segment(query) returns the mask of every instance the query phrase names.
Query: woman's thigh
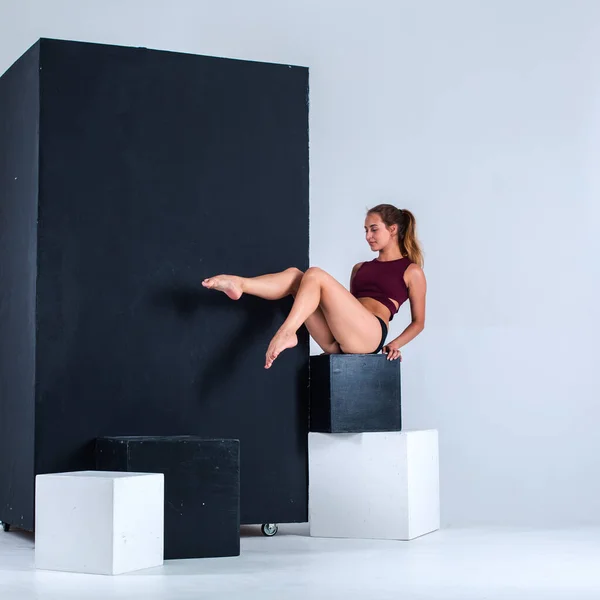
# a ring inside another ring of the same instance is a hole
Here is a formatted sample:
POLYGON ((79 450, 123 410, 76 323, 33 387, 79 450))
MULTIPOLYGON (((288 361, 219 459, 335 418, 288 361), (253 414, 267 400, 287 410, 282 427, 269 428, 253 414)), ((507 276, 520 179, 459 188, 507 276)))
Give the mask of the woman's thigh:
POLYGON ((320 306, 304 323, 310 335, 324 352, 335 353, 337 348, 337 342, 321 309, 320 306))
POLYGON ((372 353, 380 343, 382 334, 381 325, 377 317, 361 304, 346 288, 330 275, 321 269, 313 267, 306 272, 305 277, 311 275, 319 280, 321 287, 321 299, 320 306, 330 331, 344 353, 372 353))
MULTIPOLYGON (((325 352, 334 352, 337 347, 337 343, 331 331, 321 308, 319 306, 314 313, 308 317, 304 324, 310 335, 321 348, 325 352)), ((298 283, 294 288, 292 294, 295 298, 301 279, 305 273, 298 271, 299 275, 298 283)))

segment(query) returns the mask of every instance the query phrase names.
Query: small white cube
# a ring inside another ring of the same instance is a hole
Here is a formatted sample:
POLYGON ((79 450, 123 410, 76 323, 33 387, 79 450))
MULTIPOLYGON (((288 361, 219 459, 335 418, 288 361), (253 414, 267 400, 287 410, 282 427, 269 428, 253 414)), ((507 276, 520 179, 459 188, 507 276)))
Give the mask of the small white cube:
POLYGON ((38 569, 94 574, 114 575, 162 565, 164 548, 164 474, 97 471, 81 471, 62 473, 36 475, 35 528, 35 564, 38 569))
POLYGON ((438 433, 435 429, 422 431, 376 432, 349 434, 309 432, 309 523, 311 536, 320 537, 367 538, 409 540, 439 529, 440 522, 438 433))

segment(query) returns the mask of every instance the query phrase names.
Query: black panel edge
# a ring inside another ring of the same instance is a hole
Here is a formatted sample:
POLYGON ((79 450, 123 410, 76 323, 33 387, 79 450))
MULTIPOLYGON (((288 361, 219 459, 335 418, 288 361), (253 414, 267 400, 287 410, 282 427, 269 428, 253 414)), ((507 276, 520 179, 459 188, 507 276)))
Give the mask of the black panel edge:
POLYGON ((137 50, 141 52, 148 52, 165 53, 182 56, 199 57, 210 59, 228 61, 234 61, 259 65, 279 66, 283 68, 299 69, 308 71, 308 67, 303 65, 272 61, 234 57, 209 55, 194 51, 186 51, 157 48, 153 48, 142 46, 133 46, 125 44, 118 44, 88 41, 65 38, 59 38, 41 37, 38 42, 45 45, 66 43, 109 48, 113 49, 118 48, 137 50))
MULTIPOLYGON (((32 145, 29 167, 32 171, 31 188, 19 193, 35 205, 27 216, 29 229, 23 233, 30 244, 27 251, 13 259, 22 263, 24 277, 31 277, 25 285, 31 284, 33 289, 26 290, 32 295, 24 299, 32 304, 26 325, 19 332, 19 343, 30 344, 28 360, 32 381, 25 381, 25 375, 15 368, 13 386, 27 388, 32 392, 19 396, 18 406, 23 412, 19 414, 10 399, 0 398, 4 420, 0 419, 0 448, 11 446, 5 454, 6 460, 10 461, 6 472, 0 455, 0 518, 5 524, 28 531, 34 531, 35 483, 35 451, 32 444, 28 444, 21 437, 29 435, 33 441, 35 429, 35 410, 36 332, 35 297, 37 266, 37 200, 39 192, 39 135, 40 91, 39 72, 40 44, 39 39, 30 47, 0 75, 0 95, 4 93, 3 86, 10 78, 19 74, 14 72, 22 68, 26 74, 29 69, 30 81, 24 83, 31 86, 30 90, 34 105, 29 115, 30 119, 25 126, 35 130, 22 131, 17 141, 32 145), (18 444, 11 441, 11 433, 19 436, 18 444), (29 262, 34 255, 34 266, 29 262), (25 135, 32 136, 28 141, 25 135)), ((8 156, 12 158, 17 150, 13 147, 8 147, 8 156)), ((1 192, 0 197, 10 199, 8 191, 6 196, 1 192)), ((4 335, 10 336, 9 332, 3 331, 4 335)))

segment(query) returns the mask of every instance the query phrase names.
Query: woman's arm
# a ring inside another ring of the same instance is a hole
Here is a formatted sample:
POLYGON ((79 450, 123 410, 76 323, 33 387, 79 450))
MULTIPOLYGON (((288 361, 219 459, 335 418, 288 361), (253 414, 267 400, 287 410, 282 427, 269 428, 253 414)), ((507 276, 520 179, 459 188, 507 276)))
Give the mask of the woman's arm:
POLYGON ((390 356, 387 356, 391 359, 399 357, 399 348, 405 345, 417 336, 424 329, 425 321, 427 282, 423 271, 417 264, 412 264, 407 269, 405 273, 405 281, 408 287, 411 312, 411 322, 399 336, 384 346, 383 351, 390 356))

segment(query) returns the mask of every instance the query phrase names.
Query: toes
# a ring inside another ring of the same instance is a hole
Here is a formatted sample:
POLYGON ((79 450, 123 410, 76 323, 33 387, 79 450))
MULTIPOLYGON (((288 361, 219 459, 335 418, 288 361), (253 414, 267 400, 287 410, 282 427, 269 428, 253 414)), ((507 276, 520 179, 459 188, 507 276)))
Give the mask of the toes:
POLYGON ((266 358, 265 368, 269 368, 277 357, 277 353, 273 351, 267 351, 266 358))

